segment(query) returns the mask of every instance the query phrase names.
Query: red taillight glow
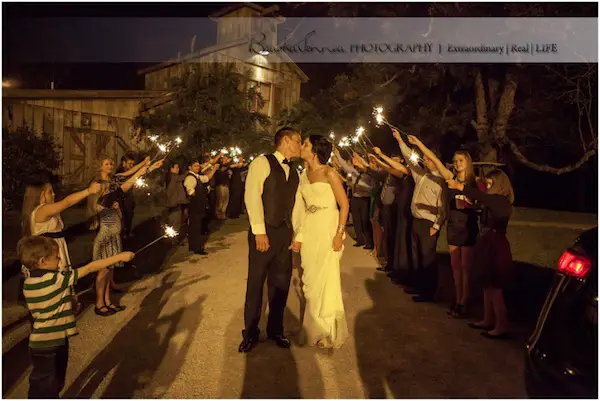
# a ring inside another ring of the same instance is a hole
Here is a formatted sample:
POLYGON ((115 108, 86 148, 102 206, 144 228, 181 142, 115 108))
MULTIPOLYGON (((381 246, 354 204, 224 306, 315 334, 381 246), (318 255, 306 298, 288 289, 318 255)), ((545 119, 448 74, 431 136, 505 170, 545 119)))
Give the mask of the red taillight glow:
POLYGON ((591 267, 591 261, 585 257, 581 255, 575 253, 567 249, 563 254, 559 260, 558 265, 558 269, 561 273, 581 279, 585 278, 589 272, 591 267))

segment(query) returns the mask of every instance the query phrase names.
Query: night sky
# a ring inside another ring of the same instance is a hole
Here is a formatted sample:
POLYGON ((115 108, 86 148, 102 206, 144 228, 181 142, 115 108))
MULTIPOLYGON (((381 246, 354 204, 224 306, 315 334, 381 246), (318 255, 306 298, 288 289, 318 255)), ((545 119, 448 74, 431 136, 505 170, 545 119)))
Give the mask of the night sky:
MULTIPOLYGON (((3 3, 3 80, 8 78, 17 82, 19 88, 50 88, 50 82, 54 82, 55 89, 144 89, 144 77, 137 74, 138 70, 154 64, 147 62, 92 62, 80 63, 64 62, 70 41, 79 40, 66 32, 85 29, 85 18, 157 18, 157 24, 169 18, 204 18, 232 4, 228 3, 171 3, 167 4, 151 3, 142 4, 92 3, 87 4, 75 3, 45 3, 13 4, 3 3), (47 18, 73 18, 72 22, 63 27, 54 24, 47 18), (37 58, 34 63, 30 58, 33 53, 37 58)), ((109 31, 83 44, 99 54, 107 47, 112 46, 115 41, 119 41, 119 47, 126 52, 127 46, 144 46, 153 51, 162 45, 161 57, 155 62, 163 61, 189 49, 191 38, 196 35, 196 50, 216 43, 216 24, 199 27, 189 24, 177 24, 170 22, 163 22, 165 37, 145 39, 144 34, 135 28, 135 20, 131 20, 132 30, 130 38, 110 37, 109 31)), ((307 97, 330 85, 336 75, 344 71, 347 66, 343 64, 300 64, 301 69, 310 77, 310 82, 302 87, 302 96, 307 97)), ((278 3, 259 3, 265 8, 278 3)))

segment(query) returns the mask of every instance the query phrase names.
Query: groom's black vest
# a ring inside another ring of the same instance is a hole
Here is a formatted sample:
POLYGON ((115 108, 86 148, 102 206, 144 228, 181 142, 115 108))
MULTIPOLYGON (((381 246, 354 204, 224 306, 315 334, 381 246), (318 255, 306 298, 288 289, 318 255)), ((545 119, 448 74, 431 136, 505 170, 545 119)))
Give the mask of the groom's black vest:
POLYGON ((276 228, 286 225, 287 227, 292 228, 292 212, 295 202, 295 197, 299 182, 299 178, 296 170, 290 166, 289 178, 286 181, 286 176, 285 172, 277 159, 273 154, 265 155, 270 165, 270 173, 264 182, 262 198, 264 211, 265 225, 276 228))

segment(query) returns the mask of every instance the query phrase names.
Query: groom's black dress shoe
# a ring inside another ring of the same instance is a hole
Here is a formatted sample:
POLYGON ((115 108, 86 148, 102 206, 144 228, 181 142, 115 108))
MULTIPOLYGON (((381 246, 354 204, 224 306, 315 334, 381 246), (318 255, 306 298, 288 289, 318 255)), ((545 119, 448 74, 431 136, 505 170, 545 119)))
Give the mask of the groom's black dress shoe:
POLYGON ((258 338, 244 338, 242 342, 240 344, 238 350, 241 353, 247 353, 251 351, 258 342, 258 338))
POLYGON ((286 349, 291 347, 291 342, 283 335, 277 335, 275 336, 269 336, 269 339, 275 342, 278 347, 282 348, 286 348, 286 349))

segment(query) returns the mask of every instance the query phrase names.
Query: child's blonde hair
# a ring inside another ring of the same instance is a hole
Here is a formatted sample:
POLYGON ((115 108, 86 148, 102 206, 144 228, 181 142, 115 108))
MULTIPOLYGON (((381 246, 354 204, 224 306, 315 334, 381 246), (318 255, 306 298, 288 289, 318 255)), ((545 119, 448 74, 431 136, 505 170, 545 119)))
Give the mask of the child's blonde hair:
POLYGON ((54 255, 58 255, 59 250, 58 245, 54 240, 43 236, 27 236, 20 240, 17 246, 17 250, 20 261, 27 269, 34 269, 39 268, 39 263, 40 259, 49 257, 54 255))
POLYGON ((40 183, 29 185, 26 188, 24 196, 22 208, 21 223, 22 237, 29 236, 32 234, 31 219, 31 215, 34 209, 40 205, 41 196, 48 188, 51 183, 46 181, 40 183))

